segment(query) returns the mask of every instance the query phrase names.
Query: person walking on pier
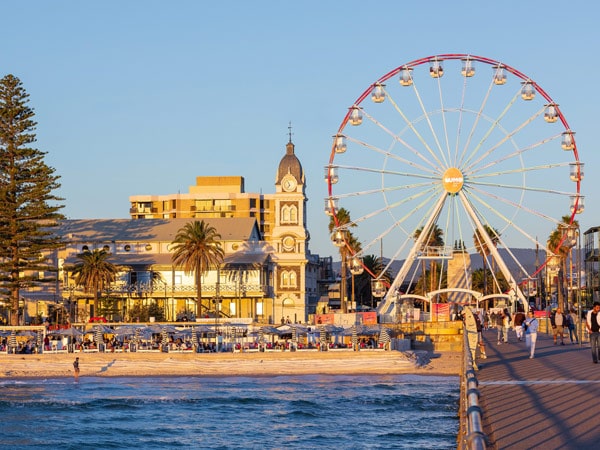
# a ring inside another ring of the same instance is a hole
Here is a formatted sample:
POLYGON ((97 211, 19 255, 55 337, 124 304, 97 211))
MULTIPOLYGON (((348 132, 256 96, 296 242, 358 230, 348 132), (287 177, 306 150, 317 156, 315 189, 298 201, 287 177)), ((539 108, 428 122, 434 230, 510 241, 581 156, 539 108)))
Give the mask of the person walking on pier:
POLYGON ((577 333, 578 318, 575 310, 571 309, 569 313, 566 314, 568 333, 569 331, 569 337, 572 344, 578 344, 579 342, 578 338, 577 333))
POLYGON ((558 337, 560 337, 560 344, 564 346, 564 327, 566 323, 565 317, 560 307, 559 307, 551 314, 550 318, 553 334, 554 345, 557 345, 558 341, 558 337))
POLYGON ((501 312, 493 312, 491 316, 492 322, 495 327, 496 327, 497 331, 497 344, 499 345, 502 343, 503 339, 503 316, 501 312))
POLYGON ((529 358, 532 359, 534 358, 537 335, 539 324, 538 320, 534 316, 534 312, 530 309, 528 312, 528 316, 522 325, 525 331, 525 339, 526 345, 529 350, 530 354, 529 358))
POLYGON ((523 322, 525 321, 526 317, 524 313, 520 311, 518 311, 514 316, 513 322, 513 326, 515 330, 517 336, 517 340, 521 342, 524 338, 523 327, 523 322))
POLYGON ((592 310, 588 311, 586 319, 586 326, 588 330, 589 334, 592 354, 593 363, 597 364, 600 358, 600 302, 594 302, 592 310))
POLYGON ((512 323, 511 316, 507 308, 506 310, 506 307, 503 311, 502 318, 503 322, 502 323, 503 327, 504 339, 504 343, 508 343, 508 332, 510 328, 512 323))

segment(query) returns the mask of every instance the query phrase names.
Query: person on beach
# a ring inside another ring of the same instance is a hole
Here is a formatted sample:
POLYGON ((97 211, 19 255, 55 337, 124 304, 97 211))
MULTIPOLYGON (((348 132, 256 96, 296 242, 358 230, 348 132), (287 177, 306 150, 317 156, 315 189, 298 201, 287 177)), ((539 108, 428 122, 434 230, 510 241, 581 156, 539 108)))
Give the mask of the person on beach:
POLYGON ((588 311, 586 319, 586 326, 589 333, 590 342, 592 354, 593 363, 597 364, 600 358, 600 312, 600 302, 594 302, 592 310, 588 311))
POLYGON ((80 371, 79 364, 79 357, 76 357, 74 363, 73 361, 74 375, 75 380, 78 380, 80 371))
POLYGON ((534 312, 531 310, 529 310, 527 319, 523 323, 522 325, 525 331, 525 339, 526 345, 529 350, 530 354, 529 358, 532 359, 534 358, 537 335, 539 324, 538 320, 534 316, 534 312))
POLYGON ((565 317, 560 307, 559 307, 551 314, 550 318, 553 334, 554 345, 557 345, 558 341, 558 337, 560 337, 560 344, 564 346, 564 327, 566 323, 565 317))

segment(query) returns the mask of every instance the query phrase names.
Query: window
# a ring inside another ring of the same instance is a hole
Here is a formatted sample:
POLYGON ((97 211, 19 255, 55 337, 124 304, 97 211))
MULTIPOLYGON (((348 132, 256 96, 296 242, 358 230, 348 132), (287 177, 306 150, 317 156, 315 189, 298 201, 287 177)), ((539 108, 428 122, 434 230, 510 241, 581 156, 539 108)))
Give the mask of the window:
POLYGON ((297 285, 297 275, 295 271, 291 270, 283 270, 281 273, 281 287, 292 288, 296 287, 297 285))
POLYGON ((214 202, 214 207, 215 211, 228 211, 232 210, 231 204, 231 200, 227 199, 221 199, 223 200, 216 199, 214 202))
POLYGON ((195 203, 196 211, 211 211, 213 208, 212 200, 195 200, 195 203))
POLYGON ((297 224, 298 218, 298 213, 296 205, 284 205, 281 209, 281 224, 297 224))

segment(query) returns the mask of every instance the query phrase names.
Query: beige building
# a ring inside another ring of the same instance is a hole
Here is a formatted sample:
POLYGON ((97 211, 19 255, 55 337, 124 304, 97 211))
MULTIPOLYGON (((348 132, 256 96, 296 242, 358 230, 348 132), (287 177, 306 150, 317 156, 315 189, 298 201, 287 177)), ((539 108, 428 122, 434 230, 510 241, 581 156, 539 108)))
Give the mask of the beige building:
POLYGON ((215 218, 252 218, 256 220, 261 239, 270 250, 270 257, 274 264, 272 304, 268 315, 275 323, 288 318, 292 321, 304 322, 308 314, 313 312, 319 296, 317 287, 318 267, 318 256, 310 254, 308 247, 309 234, 306 225, 306 178, 301 164, 295 153, 295 148, 290 139, 286 146, 286 151, 279 164, 275 179, 275 192, 270 194, 245 192, 243 176, 198 176, 195 184, 185 193, 158 195, 136 195, 129 197, 131 219, 193 219, 210 221, 215 218))
MULTIPOLYGON (((66 243, 65 248, 47 256, 54 261, 59 271, 57 280, 21 291, 24 322, 32 321, 34 316, 43 317, 47 315, 58 321, 70 320, 80 322, 101 315, 113 320, 135 321, 144 307, 163 320, 192 319, 196 310, 201 318, 242 319, 275 324, 287 319, 293 322, 305 322, 315 310, 319 295, 317 284, 320 272, 319 255, 311 255, 308 247, 309 235, 306 224, 305 176, 290 139, 277 169, 273 194, 245 193, 244 178, 240 176, 200 176, 186 194, 156 195, 138 195, 130 197, 132 219, 96 220, 66 220, 56 230, 66 243), (198 306, 194 276, 173 265, 171 244, 179 230, 190 220, 203 220, 219 232, 225 253, 223 264, 218 268, 212 268, 202 276, 202 300, 198 306), (111 253, 111 262, 121 267, 118 281, 102 289, 98 310, 94 310, 93 294, 76 285, 69 269, 78 262, 77 255, 95 249, 104 249, 111 253)), ((39 278, 55 279, 55 275, 40 273, 39 278)))

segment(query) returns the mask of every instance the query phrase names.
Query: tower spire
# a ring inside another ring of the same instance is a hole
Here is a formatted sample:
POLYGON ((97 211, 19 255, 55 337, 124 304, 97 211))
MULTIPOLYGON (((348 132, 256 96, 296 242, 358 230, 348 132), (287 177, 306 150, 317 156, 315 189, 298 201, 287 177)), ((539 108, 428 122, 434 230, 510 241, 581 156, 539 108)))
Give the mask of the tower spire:
POLYGON ((292 127, 291 122, 290 120, 288 127, 289 143, 292 143, 292 127))

